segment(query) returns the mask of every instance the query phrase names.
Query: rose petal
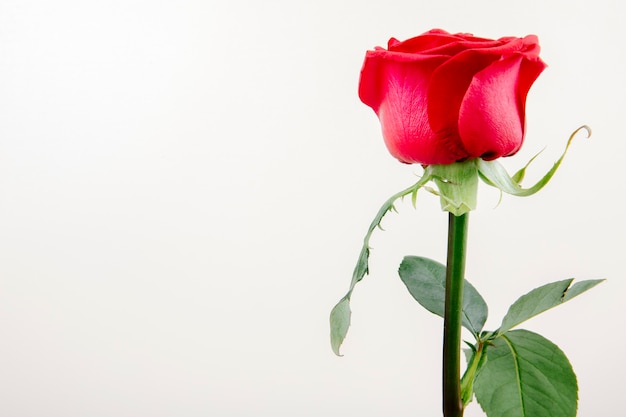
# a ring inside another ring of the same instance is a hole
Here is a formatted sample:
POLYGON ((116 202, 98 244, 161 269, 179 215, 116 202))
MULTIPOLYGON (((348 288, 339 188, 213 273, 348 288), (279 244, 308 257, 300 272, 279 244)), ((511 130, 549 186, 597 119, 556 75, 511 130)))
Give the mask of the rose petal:
POLYGON ((508 37, 495 40, 475 37, 470 34, 451 34, 442 30, 436 29, 402 42, 392 37, 388 43, 388 50, 378 47, 373 51, 368 51, 362 68, 359 95, 362 101, 374 109, 381 122, 385 142, 391 153, 403 163, 446 164, 474 157, 490 159, 515 153, 521 145, 524 133, 524 108, 528 90, 546 65, 538 58, 539 48, 537 37, 532 34, 523 38, 508 37))
MULTIPOLYGON (((466 153, 463 149, 457 149, 459 142, 447 143, 436 135, 432 129, 428 118, 426 93, 428 82, 428 77, 416 77, 416 69, 409 65, 404 65, 396 68, 390 76, 387 95, 383 101, 378 113, 380 119, 385 142, 391 154, 401 161, 407 163, 438 164, 445 164, 454 162, 465 157, 466 153)), ((424 70, 423 65, 420 70, 424 70)))
POLYGON ((488 67, 476 74, 468 89, 459 111, 459 133, 464 146, 473 157, 480 157, 487 160, 494 159, 504 155, 509 155, 520 148, 523 138, 523 107, 518 98, 518 82, 523 59, 522 55, 517 54, 492 64, 488 67))
POLYGON ((522 39, 523 43, 523 50, 525 57, 531 60, 538 59, 540 51, 540 47, 538 41, 537 35, 527 35, 522 39))
POLYGON ((458 122, 459 110, 467 89, 476 73, 487 67, 495 60, 499 59, 499 55, 493 56, 487 53, 479 53, 475 51, 465 51, 453 57, 439 67, 434 73, 428 91, 428 113, 432 128, 440 138, 446 138, 447 143, 458 142, 457 147, 463 146, 458 133, 458 122))
POLYGON ((429 56, 418 54, 414 54, 395 52, 391 52, 381 48, 374 50, 367 51, 361 72, 358 94, 362 102, 369 106, 376 112, 386 94, 388 81, 387 76, 389 72, 393 77, 394 71, 404 71, 401 66, 406 63, 410 64, 414 64, 411 68, 415 72, 411 77, 417 79, 429 79, 433 69, 448 58, 444 56, 429 56))
MULTIPOLYGON (((517 90, 518 106, 520 113, 523 131, 525 131, 525 114, 526 98, 531 87, 541 73, 547 66, 543 61, 538 58, 530 60, 526 59, 522 61, 520 69, 520 74, 518 79, 517 90)), ((519 147, 512 152, 502 156, 508 156, 515 153, 519 150, 519 147)))
POLYGON ((431 129, 427 109, 427 92, 431 74, 448 57, 425 56, 418 62, 389 60, 385 54, 371 52, 367 54, 362 71, 359 92, 360 99, 375 110, 380 120, 385 142, 391 154, 402 162, 409 163, 436 164, 451 163, 466 156, 465 151, 458 146, 459 141, 450 144, 440 140, 431 129))
POLYGON ((389 41, 388 45, 389 51, 411 53, 420 53, 427 51, 453 43, 458 43, 461 39, 453 35, 446 33, 427 33, 417 37, 411 38, 401 42, 393 38, 389 41))
POLYGON ((396 52, 415 53, 452 56, 468 49, 499 48, 504 45, 502 40, 494 40, 482 38, 477 38, 470 34, 450 34, 444 31, 433 30, 419 36, 402 41, 392 38, 388 43, 388 50, 396 52))

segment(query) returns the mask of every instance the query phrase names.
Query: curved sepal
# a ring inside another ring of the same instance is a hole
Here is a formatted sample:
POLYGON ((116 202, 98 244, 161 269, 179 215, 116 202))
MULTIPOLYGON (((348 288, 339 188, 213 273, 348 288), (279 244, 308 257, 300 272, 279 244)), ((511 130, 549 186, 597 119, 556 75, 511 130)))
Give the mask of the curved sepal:
POLYGON ((426 183, 432 179, 429 170, 425 170, 424 174, 417 183, 406 189, 400 192, 395 194, 386 201, 379 210, 370 225, 364 239, 362 248, 356 265, 354 269, 349 289, 347 293, 335 306, 332 310, 330 316, 330 326, 331 330, 330 335, 332 351, 337 355, 341 357, 339 349, 345 338, 350 324, 351 315, 350 304, 350 299, 355 286, 359 282, 369 273, 369 263, 368 263, 370 252, 369 241, 374 230, 380 227, 383 217, 390 211, 395 211, 394 203, 399 199, 411 194, 414 205, 418 190, 423 187, 426 183))
POLYGON ((350 324, 351 316, 351 311, 349 303, 350 302, 349 297, 344 297, 338 302, 332 310, 330 316, 331 342, 331 346, 333 351, 337 356, 341 356, 339 349, 345 338, 350 324))
MULTIPOLYGON (((483 181, 489 185, 493 186, 506 193, 518 196, 529 196, 534 194, 541 190, 550 180, 559 167, 565 156, 574 137, 582 130, 587 131, 587 137, 591 136, 591 130, 588 126, 584 125, 575 130, 570 136, 565 149, 560 158, 556 161, 551 169, 534 185, 528 188, 523 188, 520 184, 521 180, 524 176, 527 165, 519 171, 512 177, 508 174, 504 167, 496 160, 491 161, 477 160, 477 166, 479 175, 483 181)), ((535 156, 530 161, 534 160, 535 156)))

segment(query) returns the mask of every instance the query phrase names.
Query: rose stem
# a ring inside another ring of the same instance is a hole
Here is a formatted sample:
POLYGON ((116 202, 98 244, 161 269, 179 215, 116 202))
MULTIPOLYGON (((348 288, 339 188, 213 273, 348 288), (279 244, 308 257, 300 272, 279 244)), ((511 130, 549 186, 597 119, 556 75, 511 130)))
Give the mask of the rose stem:
POLYGON ((467 232, 468 226, 468 213, 458 216, 449 213, 448 246, 446 274, 444 328, 443 365, 443 409, 444 417, 463 417, 463 406, 461 398, 460 373, 462 306, 467 232))

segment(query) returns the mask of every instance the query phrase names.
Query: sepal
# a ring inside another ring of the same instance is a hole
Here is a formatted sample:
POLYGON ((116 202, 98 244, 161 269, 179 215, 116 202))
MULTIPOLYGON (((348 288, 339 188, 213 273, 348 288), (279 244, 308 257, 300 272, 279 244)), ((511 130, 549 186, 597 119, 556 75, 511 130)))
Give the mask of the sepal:
POLYGON ((476 208, 478 179, 477 159, 471 160, 444 165, 432 165, 428 167, 431 171, 431 175, 439 191, 437 194, 440 198, 442 210, 450 212, 456 216, 460 216, 476 208))
POLYGON ((520 170, 511 177, 502 165, 497 160, 485 161, 478 158, 476 164, 479 176, 485 183, 498 189, 503 192, 517 196, 529 196, 534 194, 541 190, 551 179, 559 167, 565 156, 574 137, 582 130, 587 131, 587 137, 591 136, 591 130, 588 126, 584 125, 574 131, 570 136, 564 151, 560 157, 554 164, 552 168, 534 185, 528 188, 523 188, 520 183, 524 176, 527 166, 536 158, 537 154, 520 170))

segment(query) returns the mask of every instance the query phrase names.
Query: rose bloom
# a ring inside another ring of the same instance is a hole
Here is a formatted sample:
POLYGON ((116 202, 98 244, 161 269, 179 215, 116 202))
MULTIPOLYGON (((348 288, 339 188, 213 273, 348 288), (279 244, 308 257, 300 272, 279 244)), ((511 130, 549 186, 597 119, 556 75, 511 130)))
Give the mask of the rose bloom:
POLYGON ((522 145, 525 127, 525 102, 529 89, 546 65, 538 56, 540 50, 537 37, 532 34, 523 38, 507 37, 493 40, 475 37, 469 34, 450 34, 442 30, 435 29, 402 42, 391 38, 386 49, 378 47, 367 52, 361 73, 359 95, 362 101, 373 109, 380 119, 384 140, 391 154, 403 163, 446 164, 476 158, 490 160, 515 154, 522 145))

